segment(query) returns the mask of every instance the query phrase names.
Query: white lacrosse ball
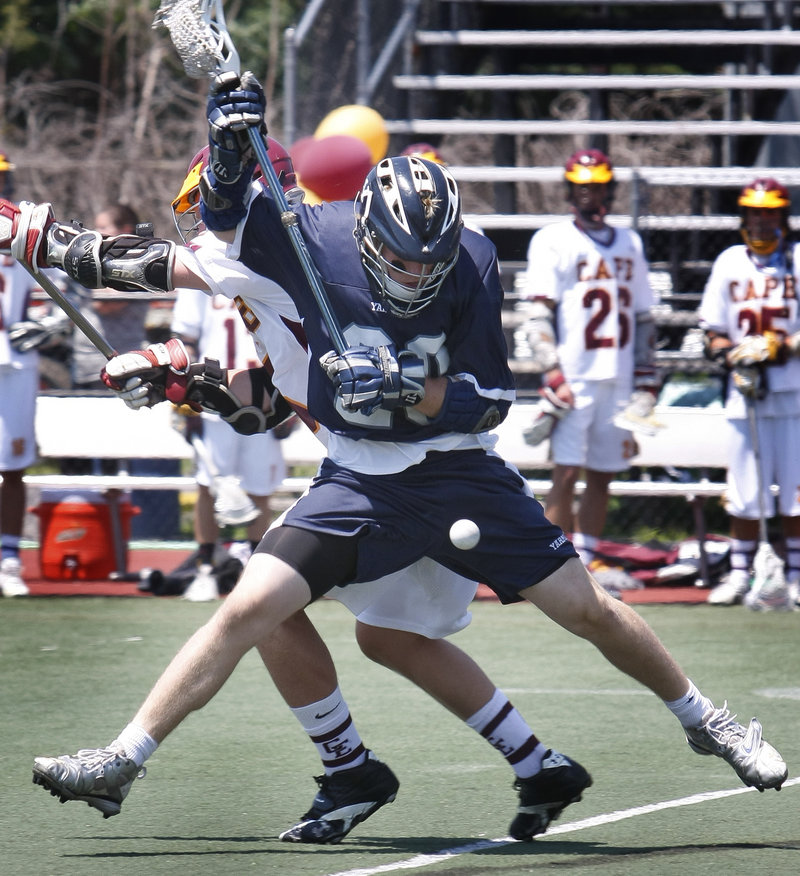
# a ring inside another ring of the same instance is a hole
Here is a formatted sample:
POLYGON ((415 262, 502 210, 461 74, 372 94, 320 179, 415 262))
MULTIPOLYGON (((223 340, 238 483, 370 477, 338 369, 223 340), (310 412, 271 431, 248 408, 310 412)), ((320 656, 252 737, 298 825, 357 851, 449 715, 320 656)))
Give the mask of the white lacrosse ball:
POLYGON ((449 531, 449 536, 450 540, 455 547, 461 550, 469 550, 474 548, 479 542, 481 536, 480 529, 474 521, 467 519, 459 519, 453 523, 449 531))

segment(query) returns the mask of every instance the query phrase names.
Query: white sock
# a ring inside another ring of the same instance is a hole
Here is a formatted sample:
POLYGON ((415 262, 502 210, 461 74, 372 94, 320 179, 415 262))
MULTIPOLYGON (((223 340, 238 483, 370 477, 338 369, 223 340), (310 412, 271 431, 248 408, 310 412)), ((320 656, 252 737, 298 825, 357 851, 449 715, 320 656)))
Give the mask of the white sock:
POLYGON ((331 694, 319 701, 291 710, 316 747, 322 762, 325 774, 330 775, 336 772, 359 766, 366 761, 366 750, 350 714, 348 706, 337 686, 331 694))
POLYGON ((690 679, 688 692, 682 697, 673 701, 664 701, 665 706, 672 711, 685 728, 696 728, 702 725, 704 716, 715 707, 713 703, 700 692, 690 679))
POLYGON ((571 539, 572 543, 580 558, 584 565, 588 567, 594 558, 599 538, 594 536, 579 532, 573 532, 571 539))
POLYGON ((787 581, 791 582, 800 580, 800 538, 796 537, 785 537, 786 559, 786 575, 787 581))
POLYGON ((111 748, 121 748, 129 759, 133 760, 140 768, 150 756, 154 753, 158 746, 158 742, 154 739, 144 730, 136 724, 130 723, 111 744, 111 748))
POLYGON ((738 583, 745 581, 749 583, 751 569, 757 546, 757 542, 753 540, 744 540, 731 538, 730 543, 730 562, 731 568, 730 579, 736 579, 738 583))
POLYGON ((502 754, 519 778, 528 778, 541 771, 541 763, 547 750, 534 734, 520 714, 500 690, 496 689, 491 699, 477 712, 464 722, 481 735, 502 754))

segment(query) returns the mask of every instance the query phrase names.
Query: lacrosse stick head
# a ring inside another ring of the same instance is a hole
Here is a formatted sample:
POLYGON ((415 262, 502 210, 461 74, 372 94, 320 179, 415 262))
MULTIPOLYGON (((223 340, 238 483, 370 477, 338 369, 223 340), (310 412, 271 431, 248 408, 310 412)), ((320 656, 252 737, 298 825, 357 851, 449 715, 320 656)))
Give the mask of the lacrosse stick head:
POLYGON ((214 514, 218 524, 234 526, 250 524, 259 516, 259 510, 241 486, 238 478, 234 476, 220 476, 213 479, 211 490, 214 495, 214 514))
POLYGON ((240 70, 239 56, 228 33, 221 0, 163 0, 154 18, 153 27, 165 26, 184 67, 186 74, 193 78, 212 77, 218 73, 232 71, 238 74, 240 70))
POLYGON ((784 562, 777 554, 769 543, 762 541, 759 545, 753 564, 753 583, 749 592, 745 596, 744 605, 752 610, 762 611, 781 610, 791 610, 792 606, 784 571, 784 562))

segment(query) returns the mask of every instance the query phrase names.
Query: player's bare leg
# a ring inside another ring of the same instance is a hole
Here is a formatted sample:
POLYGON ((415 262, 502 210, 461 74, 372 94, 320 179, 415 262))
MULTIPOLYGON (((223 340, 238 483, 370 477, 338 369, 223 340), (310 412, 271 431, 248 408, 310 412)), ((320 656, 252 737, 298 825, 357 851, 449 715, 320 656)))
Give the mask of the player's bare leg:
POLYGON ((514 786, 520 796, 517 811, 508 831, 514 838, 527 841, 544 832, 569 804, 581 801, 583 791, 593 783, 590 775, 580 764, 560 753, 545 747, 506 697, 493 683, 474 660, 450 642, 442 639, 430 639, 414 633, 375 627, 359 622, 357 626, 357 640, 363 652, 373 660, 405 676, 482 736, 505 757, 517 776, 514 786))
POLYGON ((268 528, 271 521, 270 495, 258 496, 248 493, 249 497, 260 513, 257 518, 246 527, 246 535, 251 544, 257 544, 261 539, 268 528))
POLYGON ((323 765, 323 774, 314 778, 319 789, 308 811, 291 827, 279 835, 283 841, 322 844, 338 843, 358 824, 395 799, 400 784, 392 771, 364 746, 345 700, 339 689, 336 671, 330 652, 305 612, 297 612, 277 627, 269 638, 257 646, 274 683, 317 749, 323 765))
POLYGON ((11 597, 28 596, 29 590, 22 578, 22 568, 18 550, 19 540, 22 534, 26 503, 26 487, 23 479, 24 469, 2 471, 2 484, 0 484, 0 532, 10 544, 4 546, 0 567, 0 596, 11 597))
POLYGON ((747 728, 737 723, 727 710, 727 703, 719 710, 697 690, 649 626, 632 608, 608 595, 592 579, 578 558, 569 560, 555 573, 520 594, 567 630, 589 641, 616 667, 657 694, 682 722, 690 746, 696 753, 720 756, 730 764, 745 784, 760 789, 779 788, 788 776, 788 769, 777 751, 761 737, 761 724, 754 717, 747 728))
POLYGON ((800 608, 800 516, 781 516, 781 523, 785 546, 786 574, 787 586, 789 590, 790 605, 800 608))
POLYGON ((585 476, 586 487, 579 503, 575 523, 575 531, 598 538, 602 535, 606 522, 608 502, 608 487, 615 473, 585 469, 585 476))
POLYGON ((581 471, 580 466, 555 465, 551 471, 552 485, 545 502, 545 512, 548 519, 567 533, 573 533, 575 523, 573 507, 575 486, 581 471))

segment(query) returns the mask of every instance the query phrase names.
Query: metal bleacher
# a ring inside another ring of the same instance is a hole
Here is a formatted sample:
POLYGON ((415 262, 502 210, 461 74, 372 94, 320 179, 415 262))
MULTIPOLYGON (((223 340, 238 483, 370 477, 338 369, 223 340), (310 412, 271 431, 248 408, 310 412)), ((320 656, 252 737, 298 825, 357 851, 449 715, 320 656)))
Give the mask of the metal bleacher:
MULTIPOLYGON (((633 227, 642 233, 662 303, 656 318, 667 327, 693 327, 692 315, 714 256, 735 240, 739 224, 733 194, 756 176, 774 176, 790 187, 800 185, 797 166, 759 166, 763 144, 776 138, 788 141, 800 134, 800 119, 777 115, 782 98, 800 88, 796 56, 800 32, 794 28, 797 12, 794 2, 634 2, 627 0, 553 2, 549 0, 441 0, 408 37, 412 44, 392 82, 407 113, 386 120, 387 129, 395 139, 445 141, 450 165, 468 204, 472 186, 492 191, 493 204, 465 216, 496 243, 511 308, 530 235, 564 213, 519 210, 520 195, 530 186, 561 192, 564 167, 520 162, 526 144, 551 140, 569 149, 595 146, 615 155, 615 146, 621 143, 640 160, 614 169, 617 182, 624 184, 625 198, 618 196, 611 224, 633 227), (672 166, 648 165, 648 143, 665 137, 689 145, 702 144, 714 161, 700 165, 690 160, 672 166), (563 118, 551 112, 553 98, 566 92, 588 97, 586 115, 563 118), (492 154, 482 164, 459 162, 459 142, 477 138, 492 142, 492 154), (648 211, 656 191, 683 192, 692 209, 648 211), (698 99, 712 97, 714 110, 701 117, 693 111, 698 99), (661 100, 683 101, 686 113, 661 111, 661 100), (626 99, 645 94, 648 102, 625 114, 626 99)), ((688 364, 674 353, 663 357, 664 367, 688 364)), ((506 321, 513 327, 513 312, 509 309, 506 321)))

